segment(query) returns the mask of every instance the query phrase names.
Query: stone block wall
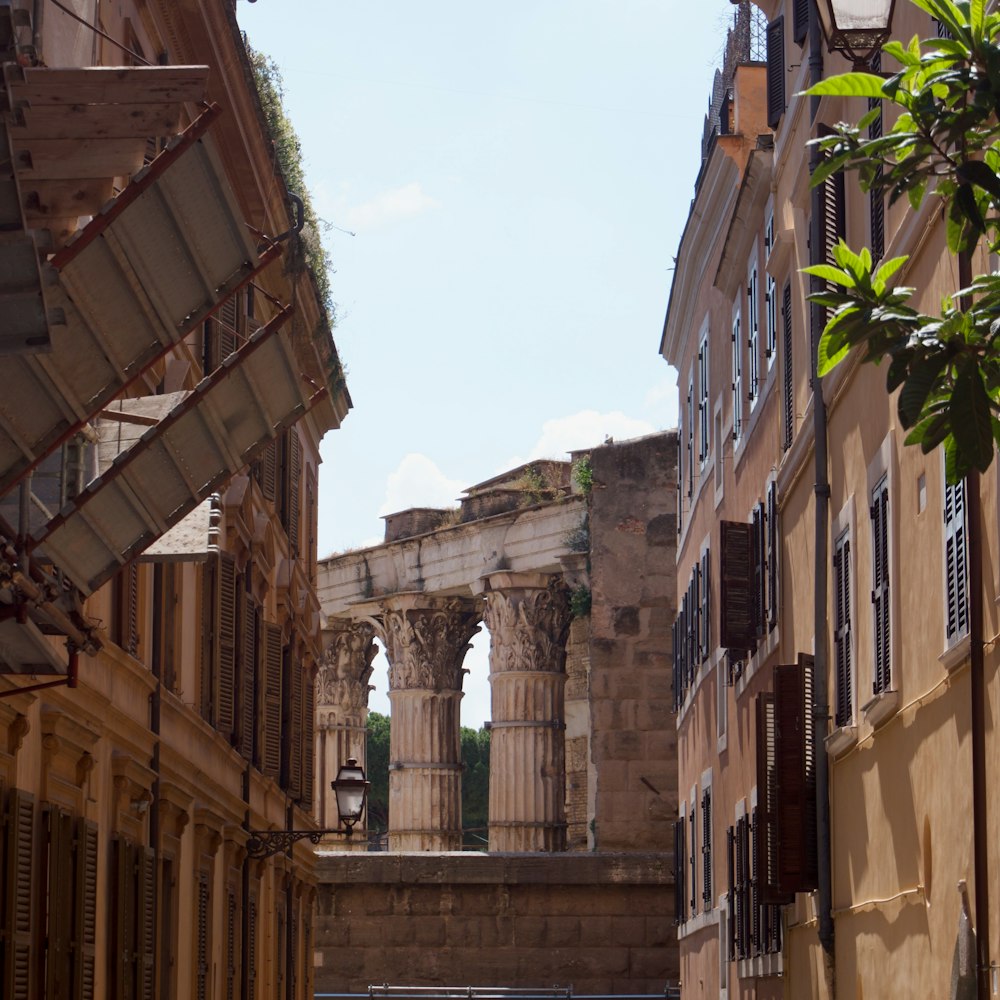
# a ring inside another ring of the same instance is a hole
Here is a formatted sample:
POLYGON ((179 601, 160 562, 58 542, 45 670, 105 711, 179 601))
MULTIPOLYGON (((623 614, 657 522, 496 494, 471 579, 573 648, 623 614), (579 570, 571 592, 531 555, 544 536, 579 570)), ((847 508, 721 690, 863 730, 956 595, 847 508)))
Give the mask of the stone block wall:
POLYGON ((672 847, 672 823, 677 811, 676 731, 671 688, 671 626, 675 616, 676 483, 677 432, 668 432, 619 443, 610 443, 590 451, 593 485, 589 501, 592 609, 589 661, 591 763, 596 785, 592 792, 594 814, 593 846, 599 851, 668 850, 672 847))
POLYGON ((589 659, 589 618, 583 617, 572 621, 567 642, 565 704, 566 724, 565 743, 567 851, 589 850, 588 825, 590 812, 589 791, 591 784, 589 772, 590 764, 589 659))
POLYGON ((572 986, 574 993, 663 993, 665 985, 678 979, 676 929, 674 925, 672 857, 666 854, 460 855, 456 854, 325 854, 319 857, 314 956, 316 993, 364 992, 369 985, 551 987, 572 986))

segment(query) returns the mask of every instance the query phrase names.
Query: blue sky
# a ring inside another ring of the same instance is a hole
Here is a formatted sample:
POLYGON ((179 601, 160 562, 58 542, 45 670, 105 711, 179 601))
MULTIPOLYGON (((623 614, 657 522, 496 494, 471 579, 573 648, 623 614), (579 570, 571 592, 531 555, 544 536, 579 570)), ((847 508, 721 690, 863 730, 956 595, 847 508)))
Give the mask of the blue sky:
MULTIPOLYGON (((382 515, 411 506, 452 504, 464 488, 533 457, 565 457, 565 451, 677 425, 675 374, 657 354, 673 264, 699 164, 702 121, 733 8, 727 0, 533 0, 490 5, 449 0, 412 1, 260 0, 238 3, 238 17, 253 46, 275 59, 283 74, 286 109, 302 141, 307 179, 318 214, 332 226, 325 237, 336 271, 331 280, 338 313, 334 336, 345 363, 354 410, 324 442, 320 486, 320 555, 379 542, 382 515)), ((483 639, 466 661, 471 670, 462 722, 477 725, 489 715, 483 639)), ((386 711, 382 692, 375 692, 371 707, 386 711)))

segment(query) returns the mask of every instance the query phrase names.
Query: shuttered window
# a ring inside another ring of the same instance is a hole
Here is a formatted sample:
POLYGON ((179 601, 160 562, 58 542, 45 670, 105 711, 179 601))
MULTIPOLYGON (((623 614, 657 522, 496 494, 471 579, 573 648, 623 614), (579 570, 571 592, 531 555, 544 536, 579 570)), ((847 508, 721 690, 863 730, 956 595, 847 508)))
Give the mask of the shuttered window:
POLYGON ((767 581, 767 626, 769 630, 776 628, 778 613, 778 574, 779 552, 778 520, 776 482, 772 480, 768 485, 766 507, 766 537, 767 541, 765 558, 767 581))
POLYGON ((793 339, 791 288, 790 282, 786 282, 782 291, 782 334, 783 338, 782 351, 782 398, 783 420, 783 448, 786 450, 791 447, 794 435, 795 425, 794 396, 793 339))
POLYGON ((765 509, 763 504, 757 503, 752 512, 752 541, 751 564, 752 602, 752 621, 753 635, 755 642, 764 634, 766 626, 766 580, 765 559, 767 540, 765 509))
POLYGON ((115 948, 111 968, 111 996, 116 1000, 154 1000, 155 992, 154 966, 155 948, 155 869, 153 849, 137 845, 124 836, 116 835, 112 842, 113 900, 112 914, 115 948))
POLYGON ((292 800, 299 800, 302 795, 302 776, 303 742, 302 720, 304 701, 303 667, 297 659, 291 647, 287 646, 284 651, 284 674, 286 687, 283 693, 284 709, 282 724, 282 776, 281 783, 287 790, 292 800))
POLYGON ((720 525, 720 644, 727 649, 742 651, 750 649, 755 639, 752 616, 752 578, 751 574, 752 526, 744 523, 722 521, 720 525))
POLYGON ((784 52, 784 28, 783 17, 778 17, 767 26, 767 123, 769 128, 776 129, 785 110, 785 76, 786 72, 784 52))
POLYGON ((246 990, 247 1000, 256 1000, 257 996, 256 984, 257 976, 258 931, 258 903, 256 895, 252 888, 247 913, 247 965, 245 971, 247 986, 246 990))
POLYGON ((694 440, 694 382, 692 377, 689 381, 687 400, 687 430, 686 441, 687 463, 687 496, 690 500, 693 495, 694 440))
POLYGON ((696 826, 696 815, 694 805, 692 802, 691 812, 688 818, 689 864, 690 882, 689 887, 689 899, 690 913, 693 917, 698 911, 697 902, 697 849, 696 826))
POLYGON ((702 898, 705 911, 711 910, 713 906, 713 881, 711 796, 711 787, 703 789, 701 802, 702 842, 702 898))
POLYGON ((305 671, 303 679, 302 761, 302 786, 301 803, 303 808, 308 811, 312 809, 314 798, 314 789, 315 727, 315 679, 311 671, 305 671))
POLYGON ((679 924, 685 923, 686 919, 685 863, 686 853, 685 839, 686 825, 686 819, 682 816, 674 822, 674 877, 675 899, 675 921, 679 924))
POLYGON ((256 705, 257 680, 260 670, 260 645, 258 637, 260 625, 260 608, 251 593, 244 593, 240 640, 237 701, 238 705, 238 745, 241 756, 249 762, 255 762, 256 740, 256 705))
POLYGON ((872 492, 870 511, 872 531, 872 555, 873 577, 872 597, 873 619, 874 661, 873 695, 891 689, 890 615, 889 544, 888 515, 888 488, 887 477, 883 476, 872 492))
POLYGON ((778 307, 776 283, 771 275, 767 274, 765 280, 765 310, 766 328, 765 355, 768 371, 770 371, 775 362, 777 355, 778 322, 778 307))
POLYGON ((741 440, 743 429, 743 367, 742 358, 743 348, 741 332, 740 314, 737 312, 733 319, 732 336, 732 394, 733 416, 733 439, 736 444, 741 440))
POLYGON ((755 254, 748 270, 746 296, 746 314, 745 318, 747 346, 747 397, 752 410, 759 398, 760 384, 760 356, 759 325, 760 305, 758 268, 755 254))
POLYGON ((969 625, 968 598, 968 561, 966 537, 966 505, 965 480, 954 485, 944 484, 944 547, 946 598, 946 641, 950 645, 967 633, 969 625))
POLYGON ((737 957, 736 947, 737 927, 736 913, 737 909, 736 874, 736 832, 734 827, 729 826, 726 835, 727 859, 727 894, 728 938, 726 944, 728 961, 735 961, 737 957))
MULTIPOLYGON (((823 259, 826 264, 836 265, 832 249, 842 240, 846 238, 846 197, 845 176, 841 171, 827 178, 820 187, 821 228, 823 243, 823 259)), ((821 136, 831 135, 831 130, 825 126, 820 126, 817 133, 821 136)), ((825 283, 826 289, 834 289, 833 284, 825 283)))
POLYGON ((837 539, 834 546, 833 565, 834 631, 835 725, 841 727, 851 725, 854 715, 853 707, 854 695, 851 614, 851 548, 849 532, 845 531, 837 539))
POLYGON ((237 950, 239 946, 238 938, 239 930, 237 922, 237 895, 235 889, 231 886, 227 889, 226 900, 226 910, 224 984, 224 993, 226 1000, 236 1000, 239 983, 238 977, 237 950))
POLYGON ((709 658, 712 650, 711 641, 711 605, 710 552, 707 548, 701 556, 700 579, 701 603, 699 616, 700 626, 700 646, 702 663, 709 658))
POLYGON ((263 622, 264 666, 264 722, 262 768, 264 774, 277 779, 281 770, 282 696, 282 638, 280 626, 269 622, 263 622))
POLYGON ((139 655, 139 632, 138 628, 139 610, 139 576, 138 567, 135 562, 128 562, 114 578, 112 593, 114 618, 111 632, 113 640, 123 651, 134 657, 139 655))
POLYGON ((239 636, 237 617, 238 599, 235 561, 230 554, 223 552, 219 554, 219 560, 216 633, 218 637, 217 663, 218 667, 215 691, 215 728, 228 739, 233 740, 235 728, 236 655, 239 636))
POLYGON ((210 559, 202 564, 200 586, 200 714, 207 722, 212 723, 217 666, 215 657, 216 643, 215 639, 217 626, 216 603, 218 567, 216 560, 210 559))
POLYGON ((195 1000, 208 1000, 209 969, 209 878, 207 872, 201 871, 198 875, 196 886, 195 955, 195 1000))
MULTIPOLYGON (((875 180, 869 196, 870 248, 874 264, 881 260, 885 251, 885 196, 879 185, 882 177, 882 168, 879 164, 875 169, 875 180)), ((868 126, 869 139, 880 139, 883 134, 882 103, 880 99, 868 98, 868 110, 878 112, 868 126)), ((881 52, 876 52, 870 61, 871 73, 881 73, 881 52)))
POLYGON ((706 331, 701 341, 698 356, 698 410, 699 432, 699 461, 703 467, 710 453, 709 379, 709 351, 708 336, 706 331))
POLYGON ((809 14, 809 0, 793 0, 793 39, 796 44, 801 45, 805 40, 808 34, 809 14))
POLYGON ((292 427, 286 431, 282 439, 282 499, 280 519, 289 540, 289 550, 293 558, 299 554, 300 546, 300 501, 302 466, 302 446, 296 428, 292 427))
POLYGON ((734 959, 743 960, 751 956, 750 872, 749 827, 746 815, 738 818, 734 827, 730 828, 730 837, 732 861, 732 895, 733 899, 732 920, 732 950, 734 959))
POLYGON ((36 1000, 35 964, 33 960, 32 944, 35 928, 35 894, 33 890, 34 830, 34 797, 14 788, 9 796, 6 820, 6 854, 4 860, 4 883, 2 925, 4 946, 2 953, 2 996, 14 1000, 36 1000))

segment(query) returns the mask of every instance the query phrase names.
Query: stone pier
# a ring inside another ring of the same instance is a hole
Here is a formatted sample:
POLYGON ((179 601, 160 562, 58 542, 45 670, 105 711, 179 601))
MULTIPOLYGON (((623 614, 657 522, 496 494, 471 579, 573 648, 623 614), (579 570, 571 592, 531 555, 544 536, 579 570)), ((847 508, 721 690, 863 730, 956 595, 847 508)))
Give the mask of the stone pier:
POLYGON ((462 663, 481 616, 475 601, 456 598, 435 598, 423 593, 403 593, 382 601, 387 656, 390 666, 389 681, 392 724, 390 746, 389 801, 390 820, 389 847, 391 851, 460 851, 462 840, 461 807, 460 707, 462 695, 462 663))
POLYGON ((491 634, 490 667, 492 717, 489 812, 489 850, 502 852, 563 851, 566 846, 565 784, 565 727, 564 716, 566 639, 570 622, 568 596, 559 575, 500 572, 487 577, 485 622, 491 634))
MULTIPOLYGON (((348 619, 332 619, 324 633, 324 654, 316 680, 316 784, 314 800, 317 804, 317 819, 323 829, 337 829, 339 820, 336 801, 331 785, 342 765, 353 756, 365 768, 369 683, 377 648, 374 643, 375 628, 368 622, 353 622, 348 619)), ((363 848, 366 842, 365 827, 358 825, 355 842, 363 848)), ((337 838, 326 838, 342 849, 346 845, 337 838)))

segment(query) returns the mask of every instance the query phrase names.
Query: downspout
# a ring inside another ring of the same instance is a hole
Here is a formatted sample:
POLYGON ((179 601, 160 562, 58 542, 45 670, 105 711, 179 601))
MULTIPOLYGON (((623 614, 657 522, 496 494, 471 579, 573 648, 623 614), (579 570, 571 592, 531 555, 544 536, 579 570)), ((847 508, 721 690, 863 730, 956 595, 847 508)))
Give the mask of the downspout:
MULTIPOLYGON (((831 999, 836 997, 830 818, 830 788, 829 765, 825 742, 830 715, 827 668, 828 662, 828 626, 829 498, 827 415, 822 380, 818 373, 818 345, 825 323, 825 309, 812 302, 809 310, 814 443, 815 558, 814 567, 814 654, 813 751, 816 769, 817 849, 818 884, 818 937, 823 950, 825 972, 831 999)), ((824 263, 824 246, 822 216, 822 189, 814 186, 811 190, 809 264, 824 263)), ((809 86, 819 83, 823 76, 822 37, 818 13, 814 2, 809 8, 809 86)), ((822 152, 813 145, 810 149, 809 168, 811 175, 822 160, 822 152)), ((810 99, 810 124, 814 123, 819 107, 819 98, 813 95, 810 99)), ((810 275, 810 292, 819 292, 823 286, 819 278, 810 275)))

